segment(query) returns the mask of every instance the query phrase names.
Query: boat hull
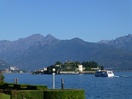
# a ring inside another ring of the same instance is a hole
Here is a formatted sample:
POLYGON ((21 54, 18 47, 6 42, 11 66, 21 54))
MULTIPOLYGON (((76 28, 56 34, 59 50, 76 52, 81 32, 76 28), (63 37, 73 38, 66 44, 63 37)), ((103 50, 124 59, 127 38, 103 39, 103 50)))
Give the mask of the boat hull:
POLYGON ((108 71, 104 70, 106 71, 102 70, 100 70, 95 73, 95 77, 114 77, 114 75, 113 71, 108 71))

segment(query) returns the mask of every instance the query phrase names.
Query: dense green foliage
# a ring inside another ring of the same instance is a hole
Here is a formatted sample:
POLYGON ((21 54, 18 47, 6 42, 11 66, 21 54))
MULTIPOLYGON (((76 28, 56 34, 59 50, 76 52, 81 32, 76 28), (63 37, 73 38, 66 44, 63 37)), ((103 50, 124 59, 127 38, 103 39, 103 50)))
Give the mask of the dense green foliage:
POLYGON ((55 68, 56 69, 56 73, 59 73, 61 71, 78 71, 78 65, 83 65, 84 71, 93 71, 94 69, 93 68, 105 69, 103 68, 105 67, 98 65, 98 63, 94 61, 87 61, 81 62, 83 63, 76 61, 78 62, 69 61, 65 61, 67 62, 62 63, 58 61, 53 65, 48 67, 47 68, 47 73, 52 73, 52 69, 55 68))
POLYGON ((11 90, 46 90, 47 88, 47 86, 37 85, 35 87, 35 85, 21 84, 15 84, 9 83, 5 83, 1 85, 0 86, 0 92, 9 93, 10 93, 11 90))
POLYGON ((15 91, 11 91, 11 96, 12 98, 10 99, 43 99, 44 95, 43 97, 43 91, 41 90, 18 90, 20 91, 13 90, 15 91))
POLYGON ((98 63, 94 61, 84 61, 86 62, 82 62, 82 64, 86 69, 84 70, 90 71, 88 70, 93 70, 93 68, 97 68, 102 69, 105 67, 98 65, 98 63))
POLYGON ((11 91, 11 96, 12 98, 10 99, 26 99, 24 98, 29 99, 85 99, 85 95, 83 94, 85 94, 84 90, 67 89, 63 90, 59 89, 61 90, 58 89, 56 90, 18 90, 20 91, 15 90, 11 91))
POLYGON ((66 90, 48 90, 44 91, 44 99, 85 99, 84 93, 85 94, 84 90, 76 90, 72 89, 68 89, 66 90))
POLYGON ((85 99, 85 92, 84 90, 74 89, 57 89, 53 90, 51 89, 47 89, 47 87, 46 86, 36 85, 37 86, 22 84, 17 84, 5 83, 2 85, 0 85, 0 92, 3 92, 0 95, 0 99, 85 99), (7 94, 4 94, 5 93, 7 94))

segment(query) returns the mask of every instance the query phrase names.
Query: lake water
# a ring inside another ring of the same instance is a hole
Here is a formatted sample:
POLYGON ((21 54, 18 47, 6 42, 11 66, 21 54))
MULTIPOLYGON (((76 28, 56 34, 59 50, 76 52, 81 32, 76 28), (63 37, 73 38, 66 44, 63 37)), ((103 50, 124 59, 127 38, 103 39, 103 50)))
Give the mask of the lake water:
MULTIPOLYGON (((75 75, 55 75, 56 81, 56 88, 59 89, 61 88, 61 80, 63 77, 64 81, 64 88, 68 89, 70 88, 81 89, 85 89, 86 99, 132 99, 132 72, 115 72, 115 75, 117 75, 117 77, 111 78, 104 77, 104 78, 99 77, 95 77, 95 76, 91 74, 75 75), (118 77, 119 76, 121 77, 118 77)), ((9 82, 12 83, 14 82, 14 78, 18 78, 19 83, 26 84, 36 84, 45 85, 49 87, 47 88, 52 88, 52 75, 41 74, 41 75, 23 74, 4 74, 5 78, 5 82, 9 82)))

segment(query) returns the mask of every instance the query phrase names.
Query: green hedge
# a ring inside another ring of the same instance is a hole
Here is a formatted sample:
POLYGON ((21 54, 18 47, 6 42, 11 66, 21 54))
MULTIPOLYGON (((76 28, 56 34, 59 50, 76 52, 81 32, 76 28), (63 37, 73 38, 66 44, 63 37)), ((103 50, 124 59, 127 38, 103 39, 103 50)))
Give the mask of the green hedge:
POLYGON ((11 99, 43 99, 44 96, 42 95, 44 95, 42 90, 23 90, 15 91, 17 90, 12 90, 11 93, 11 99))
POLYGON ((30 99, 85 99, 85 94, 84 90, 68 89, 63 89, 65 90, 60 89, 56 90, 51 90, 52 89, 48 90, 20 90, 16 91, 16 90, 11 91, 11 99, 25 99, 23 98, 30 99))
POLYGON ((68 89, 63 89, 65 90, 45 90, 44 93, 44 98, 42 99, 85 99, 85 94, 84 90, 68 89))
POLYGON ((1 93, 0 94, 0 99, 10 99, 10 95, 5 94, 1 93))
POLYGON ((37 86, 37 90, 45 90, 49 88, 47 86, 39 85, 35 85, 37 86))
POLYGON ((0 84, 0 89, 10 89, 14 90, 12 89, 19 90, 43 90, 48 89, 47 86, 40 85, 36 85, 22 84, 15 84, 9 83, 5 83, 1 85, 0 84))
POLYGON ((20 84, 8 84, 6 83, 0 86, 0 91, 2 92, 7 94, 4 94, 0 94, 0 99, 25 99, 23 98, 28 99, 85 99, 85 92, 84 90, 74 89, 47 89, 47 86, 38 85, 34 85, 20 84), (11 94, 9 95, 5 95, 8 94, 11 94))

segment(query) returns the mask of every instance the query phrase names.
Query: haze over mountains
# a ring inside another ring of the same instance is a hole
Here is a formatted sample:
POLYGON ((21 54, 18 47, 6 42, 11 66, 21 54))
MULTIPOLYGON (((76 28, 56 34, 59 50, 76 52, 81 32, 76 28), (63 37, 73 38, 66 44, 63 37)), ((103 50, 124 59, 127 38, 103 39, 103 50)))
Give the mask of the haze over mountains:
POLYGON ((82 40, 78 38, 74 38, 70 40, 60 40, 56 38, 51 35, 48 35, 45 37, 39 34, 35 34, 25 38, 21 38, 15 41, 10 41, 4 40, 0 41, 0 60, 3 60, 10 64, 14 66, 18 66, 20 68, 28 70, 32 70, 42 68, 53 64, 57 61, 65 62, 66 60, 81 61, 79 62, 86 61, 95 61, 106 68, 129 70, 132 69, 132 34, 130 34, 126 36, 120 37, 114 40, 108 41, 101 41, 96 43, 88 42, 82 40))

